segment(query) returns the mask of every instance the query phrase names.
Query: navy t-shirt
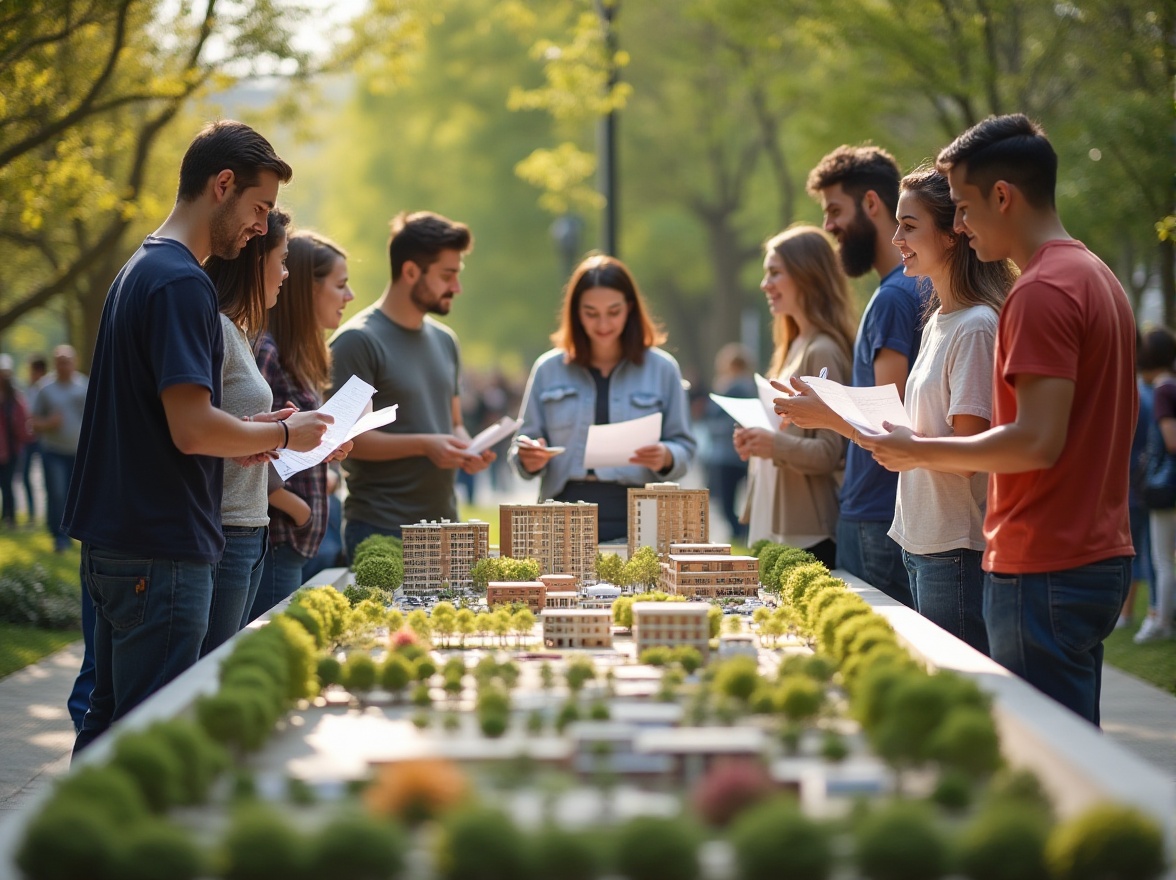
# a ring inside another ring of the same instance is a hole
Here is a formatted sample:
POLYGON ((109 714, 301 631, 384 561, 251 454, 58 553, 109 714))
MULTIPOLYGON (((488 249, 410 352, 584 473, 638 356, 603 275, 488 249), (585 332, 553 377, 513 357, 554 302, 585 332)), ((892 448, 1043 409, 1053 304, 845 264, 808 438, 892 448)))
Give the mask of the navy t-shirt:
MULTIPOLYGON (((907 355, 908 373, 916 358, 921 338, 920 317, 925 297, 921 296, 919 279, 905 276, 900 265, 884 277, 868 304, 861 320, 854 347, 852 383, 855 387, 875 386, 874 360, 880 350, 886 348, 907 355)), ((854 521, 891 522, 894 516, 898 474, 886 470, 874 460, 870 453, 852 442, 848 448, 845 475, 840 498, 840 517, 854 521)))
POLYGON ((213 406, 220 406, 223 339, 215 288, 191 252, 177 241, 149 236, 116 277, 106 299, 95 346, 77 456, 65 509, 64 526, 70 537, 108 549, 151 557, 214 563, 220 559, 224 544, 220 526, 223 467, 221 458, 184 454, 173 444, 160 393, 171 386, 189 384, 210 389, 213 406))

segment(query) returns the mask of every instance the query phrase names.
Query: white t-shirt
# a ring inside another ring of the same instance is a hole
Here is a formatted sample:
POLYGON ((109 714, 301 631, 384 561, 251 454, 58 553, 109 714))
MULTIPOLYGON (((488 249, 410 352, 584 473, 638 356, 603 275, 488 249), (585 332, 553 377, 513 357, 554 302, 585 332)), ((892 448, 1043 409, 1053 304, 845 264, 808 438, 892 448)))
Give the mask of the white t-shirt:
MULTIPOLYGON (((930 438, 951 435, 953 416, 970 415, 991 420, 994 347, 998 315, 993 309, 980 304, 948 313, 934 312, 924 328, 920 350, 907 381, 904 403, 915 431, 930 438)), ((905 551, 919 556, 963 548, 984 550, 983 524, 988 474, 977 473, 970 477, 924 469, 917 469, 900 473, 894 519, 889 534, 905 551)))

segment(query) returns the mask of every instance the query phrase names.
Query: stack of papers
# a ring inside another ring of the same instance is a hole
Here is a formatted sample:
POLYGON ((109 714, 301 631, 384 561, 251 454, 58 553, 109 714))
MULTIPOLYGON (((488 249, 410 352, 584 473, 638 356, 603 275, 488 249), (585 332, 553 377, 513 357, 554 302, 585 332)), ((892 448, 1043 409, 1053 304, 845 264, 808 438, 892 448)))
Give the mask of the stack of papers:
POLYGON ((659 443, 662 425, 662 413, 655 414, 619 423, 589 426, 585 453, 584 468, 589 469, 630 466, 630 460, 638 448, 659 443))
POLYGON ((522 420, 506 416, 479 432, 471 441, 465 452, 471 455, 479 455, 496 445, 504 439, 511 437, 521 424, 522 420))
POLYGON ((817 395, 835 412, 849 424, 861 432, 871 434, 886 434, 883 422, 888 422, 895 426, 913 427, 899 397, 896 386, 892 383, 884 386, 860 387, 845 386, 830 380, 818 377, 802 377, 817 395))

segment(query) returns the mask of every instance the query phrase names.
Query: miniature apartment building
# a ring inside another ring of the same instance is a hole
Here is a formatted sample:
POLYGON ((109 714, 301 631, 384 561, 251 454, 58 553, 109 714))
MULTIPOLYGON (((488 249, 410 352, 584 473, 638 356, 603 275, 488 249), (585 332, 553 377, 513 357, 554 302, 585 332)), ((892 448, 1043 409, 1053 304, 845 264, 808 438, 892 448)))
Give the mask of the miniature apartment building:
POLYGON ((443 519, 439 521, 423 521, 402 526, 404 573, 403 587, 407 594, 418 594, 438 591, 446 584, 451 588, 472 588, 471 570, 474 564, 489 554, 489 524, 481 521, 455 522, 443 519))
POLYGON ((549 648, 612 648, 612 615, 608 609, 564 609, 546 608, 540 614, 540 620, 542 624, 544 645, 549 648))
POLYGON ((706 602, 688 602, 637 602, 632 605, 633 622, 632 631, 638 657, 647 648, 657 646, 677 647, 681 645, 688 645, 699 650, 704 659, 708 657, 710 635, 708 615, 710 604, 706 602))
POLYGON ((490 581, 487 586, 486 600, 488 607, 492 608, 498 605, 509 605, 516 602, 525 603, 536 615, 545 608, 546 587, 541 581, 514 581, 502 582, 490 581))
POLYGON ((731 555, 731 545, 726 543, 672 543, 669 549, 669 554, 684 555, 731 555))
POLYGON ((583 502, 566 502, 546 501, 540 504, 505 504, 500 506, 500 555, 516 558, 532 558, 538 561, 541 571, 572 576, 585 583, 595 583, 598 511, 597 505, 583 502))
POLYGON ((675 482, 660 483, 647 483, 644 488, 629 488, 628 493, 628 551, 630 558, 640 547, 651 546, 661 557, 669 554, 671 543, 707 543, 709 539, 709 493, 707 489, 683 489, 675 482))
POLYGON ((575 591, 555 591, 548 589, 545 595, 545 603, 544 607, 548 609, 563 609, 579 607, 579 593, 575 591))
POLYGON ((684 554, 671 553, 662 564, 660 587, 663 592, 696 600, 709 600, 725 597, 757 595, 759 587, 759 559, 753 556, 722 554, 707 555, 690 553, 684 554))

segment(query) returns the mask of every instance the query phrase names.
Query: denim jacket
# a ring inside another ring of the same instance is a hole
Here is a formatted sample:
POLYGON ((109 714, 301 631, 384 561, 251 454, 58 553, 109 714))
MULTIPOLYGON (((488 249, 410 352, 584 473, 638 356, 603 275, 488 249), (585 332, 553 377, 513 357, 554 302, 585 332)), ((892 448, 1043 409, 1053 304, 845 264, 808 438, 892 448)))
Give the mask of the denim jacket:
MULTIPOLYGON (((585 367, 564 361, 564 352, 558 348, 542 355, 533 366, 522 403, 522 423, 508 453, 515 470, 526 479, 541 477, 539 499, 551 499, 560 493, 569 480, 583 480, 587 473, 583 465, 588 429, 594 422, 596 391, 595 381, 585 367), (552 458, 541 471, 533 474, 526 471, 518 460, 517 435, 546 439, 549 446, 565 446, 567 451, 552 458)), ((689 426, 688 405, 679 367, 674 357, 657 348, 649 348, 641 366, 622 359, 609 376, 609 421, 615 423, 662 412, 663 420, 660 440, 674 456, 669 473, 660 474, 640 465, 595 469, 597 479, 637 487, 653 481, 675 481, 686 473, 697 447, 689 426)))

